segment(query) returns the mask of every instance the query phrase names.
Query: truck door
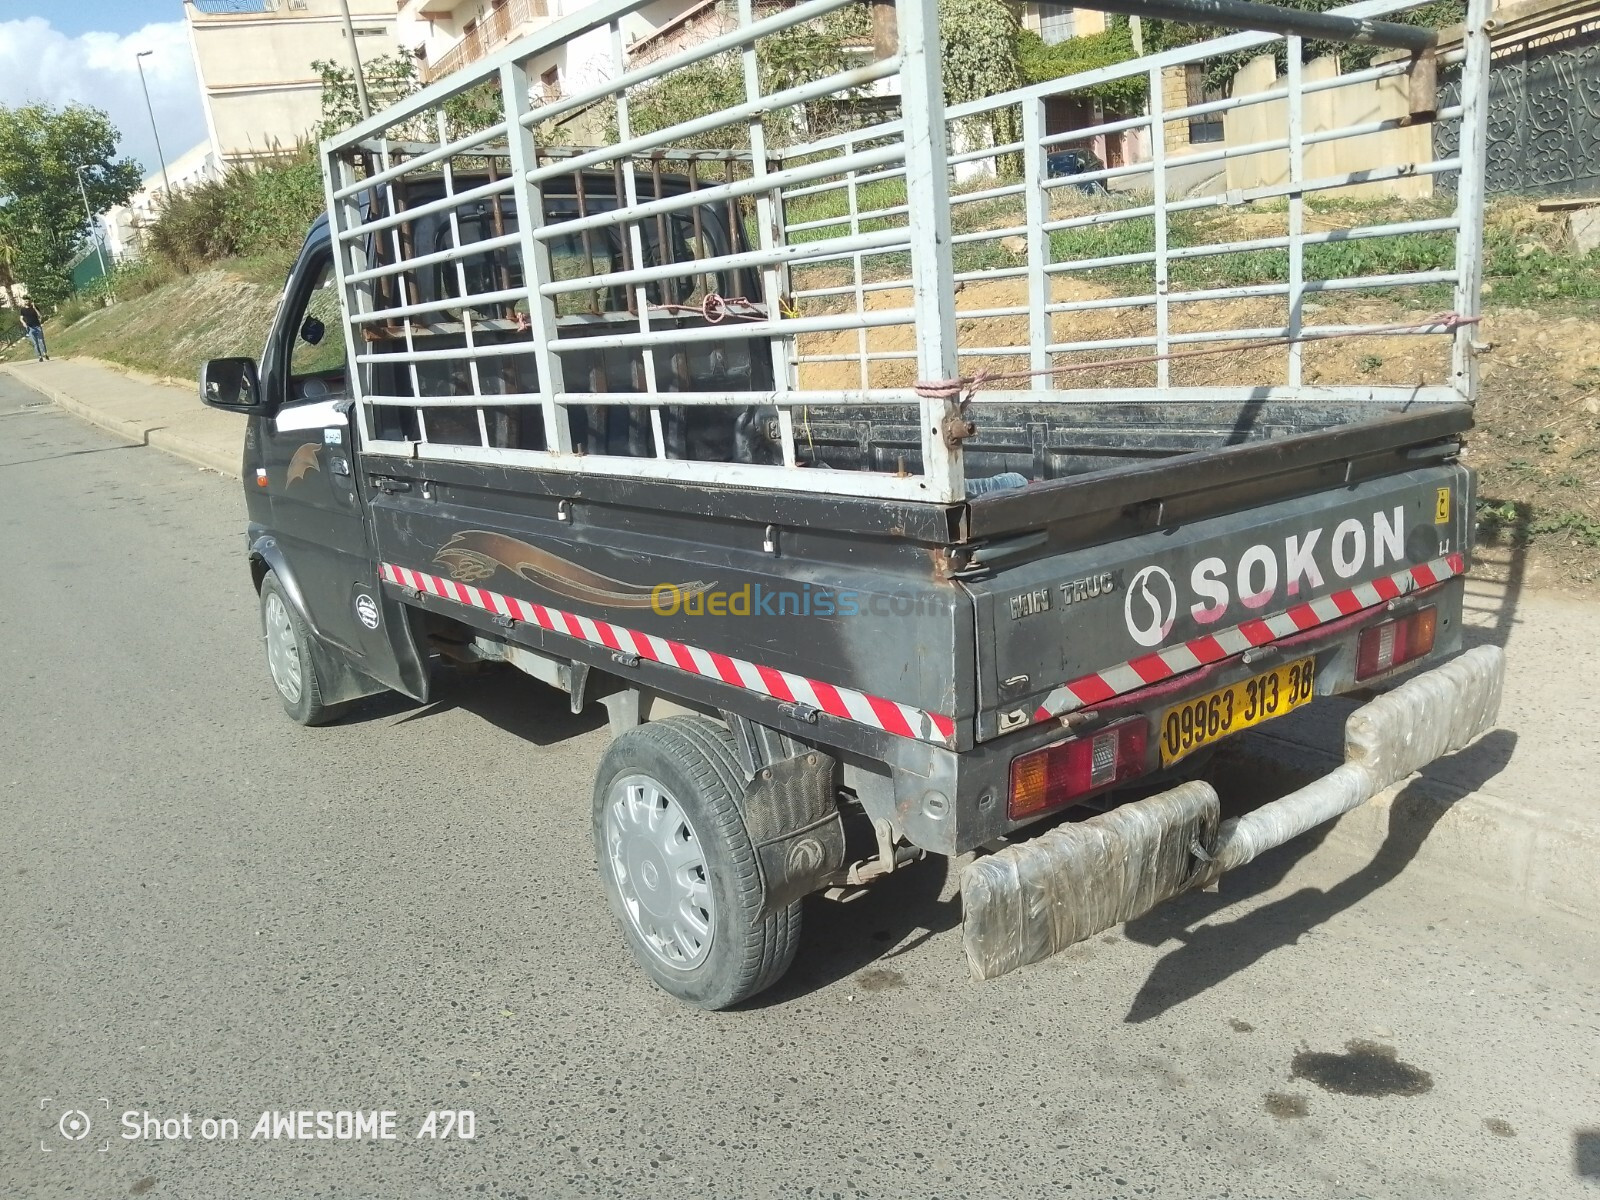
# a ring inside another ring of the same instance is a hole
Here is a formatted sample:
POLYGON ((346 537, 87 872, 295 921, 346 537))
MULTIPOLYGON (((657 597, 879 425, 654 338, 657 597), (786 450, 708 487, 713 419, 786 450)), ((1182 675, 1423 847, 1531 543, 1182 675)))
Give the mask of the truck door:
POLYGON ((377 580, 367 514, 363 503, 350 403, 345 344, 330 243, 315 238, 309 242, 289 282, 262 367, 261 389, 277 409, 264 423, 262 456, 274 532, 295 573, 311 624, 324 641, 347 651, 363 674, 409 695, 418 696, 425 683, 404 607, 385 599, 377 580))

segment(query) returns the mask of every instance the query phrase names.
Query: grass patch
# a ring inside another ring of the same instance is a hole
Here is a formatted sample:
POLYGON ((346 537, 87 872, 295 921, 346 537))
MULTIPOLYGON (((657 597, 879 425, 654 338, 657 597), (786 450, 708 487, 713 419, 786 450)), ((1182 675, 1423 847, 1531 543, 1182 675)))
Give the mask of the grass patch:
POLYGON ((1566 535, 1562 540, 1593 549, 1600 549, 1600 521, 1583 513, 1569 509, 1501 499, 1480 499, 1477 510, 1478 535, 1482 542, 1493 545, 1527 546, 1542 538, 1566 535))
POLYGON ((139 276, 140 284, 151 283, 149 289, 132 296, 119 292, 120 300, 109 308, 87 303, 69 313, 70 304, 45 324, 52 355, 94 357, 155 375, 187 382, 197 378, 200 364, 207 358, 239 355, 260 356, 281 289, 282 274, 270 274, 259 260, 246 260, 188 274, 175 273, 160 283, 155 275, 139 276))
MULTIPOLYGON (((1530 205, 1517 199, 1493 203, 1485 235, 1485 292, 1500 304, 1524 307, 1543 302, 1600 300, 1600 250, 1580 258, 1562 250, 1556 224, 1529 220, 1530 205)), ((1303 277, 1309 281, 1420 273, 1454 268, 1454 236, 1447 232, 1419 232, 1309 244, 1303 252, 1303 277)), ((1284 235, 1288 204, 1276 200, 1233 209, 1169 213, 1167 240, 1171 251, 1284 235), (1247 225, 1265 220, 1272 228, 1252 233, 1247 225)), ((1207 289, 1288 283, 1288 249, 1268 248, 1171 259, 1171 282, 1182 289, 1207 289)), ((1155 220, 1147 216, 1058 229, 1050 234, 1050 256, 1057 263, 1155 253, 1155 220)), ((1390 199, 1346 200, 1323 196, 1307 199, 1306 211, 1312 218, 1334 218, 1333 225, 1375 225, 1447 215, 1452 209, 1447 196, 1405 203, 1390 199)), ((848 197, 842 189, 799 198, 786 206, 790 225, 832 219, 841 223, 795 232, 793 242, 817 241, 847 235, 848 197)), ((1024 223, 1022 198, 1009 196, 953 206, 951 227, 956 234, 1016 227, 1024 223)), ((1153 289, 1153 265, 1147 261, 1073 272, 1069 275, 1132 296, 1153 289)), ((1148 195, 1080 196, 1064 188, 1052 197, 1052 219, 1149 205, 1148 195)), ((1025 255, 981 240, 957 246, 957 271, 1023 265, 1025 255)), ((904 180, 874 180, 858 187, 858 209, 867 212, 906 205, 904 180)), ((1363 294, 1414 300, 1420 307, 1449 307, 1453 290, 1448 284, 1359 289, 1363 294)), ((869 280, 904 276, 906 256, 887 254, 867 258, 869 280)), ((862 232, 905 227, 904 213, 860 221, 862 232)), ((1009 181, 984 178, 956 191, 956 195, 998 187, 1009 181)), ((1310 231, 1329 222, 1311 220, 1310 231)))

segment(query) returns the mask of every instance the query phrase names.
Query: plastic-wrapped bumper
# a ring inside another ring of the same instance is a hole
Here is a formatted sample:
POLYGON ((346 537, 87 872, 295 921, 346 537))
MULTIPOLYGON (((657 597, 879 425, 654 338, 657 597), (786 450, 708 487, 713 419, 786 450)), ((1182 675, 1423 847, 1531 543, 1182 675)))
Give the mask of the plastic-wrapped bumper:
POLYGON ((1495 724, 1503 686, 1504 658, 1501 649, 1481 646, 1411 679, 1352 713, 1345 727, 1345 763, 1319 780, 1239 818, 1221 823, 1218 796, 1207 782, 1193 782, 1078 823, 1064 825, 971 863, 961 874, 965 952, 975 979, 992 978, 1047 957, 1102 930, 1131 919, 1187 889, 1205 885, 1256 856, 1354 808, 1445 754, 1460 750, 1495 724))

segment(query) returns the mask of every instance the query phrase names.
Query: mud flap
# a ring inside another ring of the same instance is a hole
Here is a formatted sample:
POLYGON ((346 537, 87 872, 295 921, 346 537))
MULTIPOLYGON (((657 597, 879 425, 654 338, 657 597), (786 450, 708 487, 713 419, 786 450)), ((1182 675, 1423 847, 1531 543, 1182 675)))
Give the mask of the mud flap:
POLYGON ((819 750, 807 750, 797 755, 761 766, 738 804, 755 851, 764 886, 765 901, 756 921, 814 891, 843 866, 846 840, 835 794, 836 761, 819 750))

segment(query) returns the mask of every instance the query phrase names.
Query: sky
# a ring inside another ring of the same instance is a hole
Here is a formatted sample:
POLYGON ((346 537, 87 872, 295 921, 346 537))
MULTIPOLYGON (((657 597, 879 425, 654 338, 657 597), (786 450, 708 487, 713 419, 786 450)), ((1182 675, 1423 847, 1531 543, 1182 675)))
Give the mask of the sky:
POLYGON ((60 107, 77 101, 107 112, 121 136, 119 155, 136 159, 152 174, 160 164, 135 64, 135 52, 149 49, 153 56, 142 60, 162 149, 169 163, 206 138, 204 116, 180 0, 0 0, 0 105, 11 106, 40 101, 60 107))

